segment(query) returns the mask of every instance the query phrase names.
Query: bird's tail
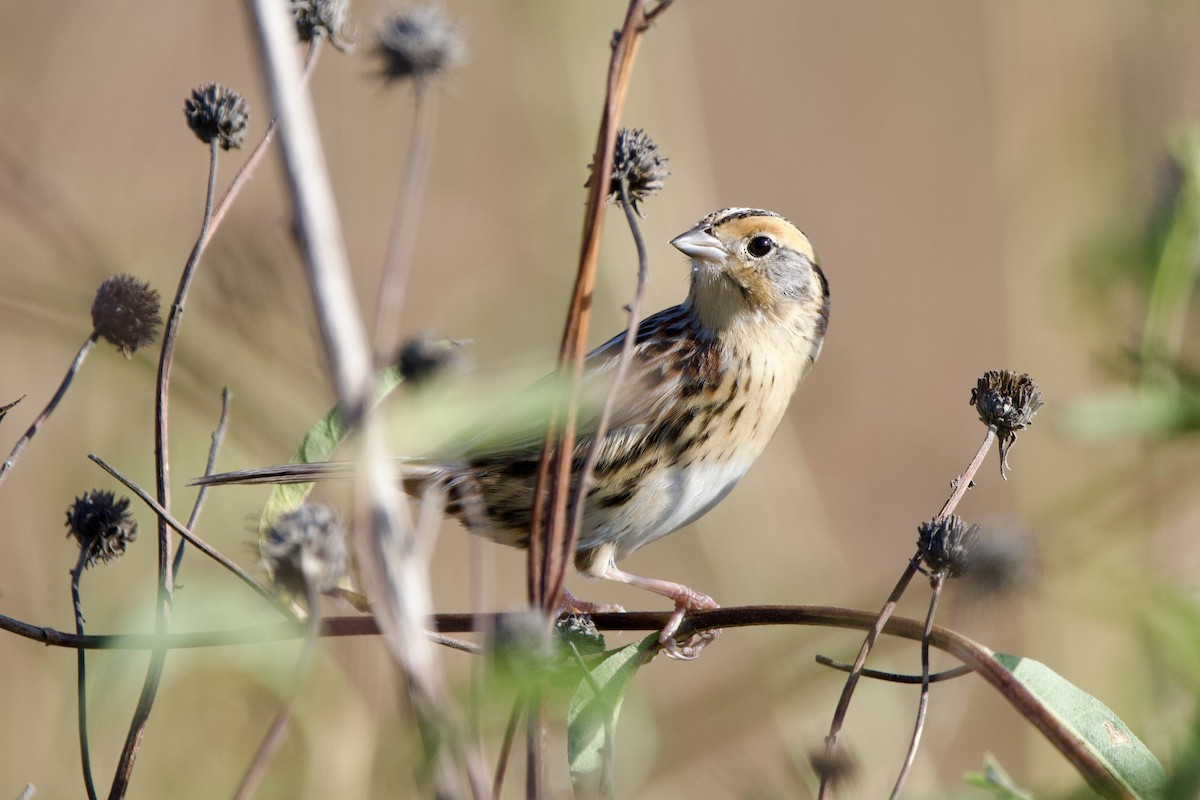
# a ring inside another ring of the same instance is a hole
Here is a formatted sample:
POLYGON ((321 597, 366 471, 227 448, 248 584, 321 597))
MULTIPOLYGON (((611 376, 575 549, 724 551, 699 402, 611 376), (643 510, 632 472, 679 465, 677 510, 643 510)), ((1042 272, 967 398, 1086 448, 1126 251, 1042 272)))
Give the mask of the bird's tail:
MULTIPOLYGON (((353 475, 355 466, 351 461, 296 463, 226 472, 204 476, 191 481, 189 485, 210 486, 236 484, 293 484, 338 479, 350 479, 353 475)), ((392 459, 390 465, 398 478, 402 478, 407 482, 432 478, 439 471, 436 466, 408 459, 392 459)))

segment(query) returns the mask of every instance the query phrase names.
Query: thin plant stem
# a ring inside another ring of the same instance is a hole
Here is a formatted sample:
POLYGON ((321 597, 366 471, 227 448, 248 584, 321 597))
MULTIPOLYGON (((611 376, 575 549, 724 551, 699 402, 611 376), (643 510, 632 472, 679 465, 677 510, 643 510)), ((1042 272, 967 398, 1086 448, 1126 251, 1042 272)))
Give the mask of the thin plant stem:
MULTIPOLYGON (((237 172, 212 211, 208 227, 209 235, 203 242, 197 242, 195 255, 197 259, 203 254, 212 235, 219 226, 234 201, 248 181, 270 145, 278 128, 278 117, 274 116, 270 121, 263 135, 237 172)), ((302 82, 306 83, 314 70, 320 48, 320 37, 311 40, 305 62, 302 82)), ((206 492, 202 486, 195 502, 188 524, 189 528, 193 527, 201 509, 206 492)), ((218 429, 223 436, 227 412, 228 388, 222 391, 222 414, 218 429)), ((217 433, 214 431, 214 441, 210 451, 208 466, 205 474, 211 474, 215 460, 215 453, 219 446, 217 433)), ((175 557, 173 572, 177 573, 181 564, 184 548, 182 541, 175 557)))
MULTIPOLYGON (((528 566, 528 587, 531 604, 548 613, 558 603, 558 597, 548 595, 551 576, 565 574, 563 541, 566 535, 569 490, 583 366, 604 216, 604 201, 609 183, 599 178, 591 183, 588 191, 578 269, 559 353, 559 374, 569 381, 566 401, 550 414, 534 486, 528 566)), ((620 35, 614 42, 606 83, 606 91, 593 159, 595 176, 609 176, 612 171, 616 138, 638 48, 648 24, 645 0, 630 0, 620 35)), ((660 2, 654 12, 659 13, 666 6, 660 2)), ((560 578, 552 581, 561 586, 560 578)))
MULTIPOLYGON (((91 768, 87 718, 86 665, 85 649, 77 649, 77 684, 78 732, 83 779, 89 800, 96 800, 97 797, 91 768)), ((75 566, 71 571, 71 591, 76 633, 80 636, 84 635, 84 623, 79 586, 90 552, 90 546, 86 544, 81 547, 79 557, 75 566)))
POLYGON ((544 796, 544 766, 547 709, 543 693, 535 689, 527 695, 526 732, 527 747, 526 752, 526 800, 541 800, 544 796))
MULTIPOLYGON (((156 396, 156 473, 159 500, 164 510, 169 508, 166 398, 168 389, 170 358, 186 292, 200 258, 206 248, 212 232, 220 223, 261 159, 274 135, 278 121, 276 117, 269 124, 263 137, 239 170, 217 205, 213 204, 216 174, 217 148, 215 141, 211 143, 209 181, 202 228, 183 273, 178 292, 167 322, 159 365, 158 388, 156 396)), ((133 764, 156 693, 166 656, 155 653, 151 658, 143 688, 122 752, 109 798, 122 798, 127 788, 133 764)), ((173 587, 173 573, 174 563, 171 559, 169 533, 160 515, 159 532, 160 554, 159 558, 160 596, 156 625, 169 625, 169 602, 173 587)), ((311 43, 305 67, 304 80, 310 75, 318 53, 319 39, 311 43)))
MULTIPOLYGON (((863 643, 848 675, 838 702, 825 743, 825 757, 832 762, 836 755, 838 740, 853 695, 870 651, 912 579, 920 569, 921 555, 919 550, 911 559, 878 615, 876 622, 869 631, 863 643)), ((984 439, 966 470, 953 480, 951 494, 935 518, 941 520, 952 514, 972 482, 996 438, 996 430, 989 425, 984 439)), ((822 775, 818 793, 818 800, 827 800, 832 797, 833 788, 830 773, 822 775)))
POLYGON ((89 458, 132 491, 148 506, 153 510, 161 521, 198 549, 231 572, 283 614, 286 618, 294 619, 295 615, 287 604, 282 601, 277 595, 259 583, 239 566, 211 546, 176 519, 135 482, 110 465, 105 460, 94 454, 89 454, 89 458))
POLYGON ((637 330, 642 320, 642 303, 646 296, 646 285, 649 274, 646 251, 646 242, 629 198, 629 188, 623 177, 619 182, 619 200, 637 249, 637 287, 634 291, 634 299, 629 304, 629 324, 625 326, 625 336, 620 344, 620 353, 607 396, 581 468, 575 488, 575 504, 571 511, 571 524, 563 544, 563 560, 564 570, 555 576, 551 576, 550 595, 556 598, 562 589, 565 576, 565 565, 569 564, 583 530, 583 514, 587 507, 588 491, 608 426, 621 389, 634 354, 634 346, 637 342, 637 330))
MULTIPOLYGON (((222 221, 225 215, 242 189, 252 176, 255 169, 265 154, 279 127, 279 119, 277 115, 272 117, 263 135, 234 177, 213 211, 211 228, 214 232, 222 221)), ((300 85, 306 84, 314 71, 320 49, 321 37, 316 37, 310 41, 300 85)))
POLYGON ((320 626, 319 595, 313 582, 305 579, 306 605, 308 612, 305 636, 295 671, 289 696, 277 713, 234 795, 234 800, 247 800, 253 796, 286 734, 296 703, 313 664, 320 626))
MULTIPOLYGON (((384 623, 387 644, 404 677, 423 743, 458 735, 447 718, 435 650, 425 638, 422 624, 431 606, 427 569, 422 571, 408 555, 413 534, 388 463, 382 428, 375 414, 369 413, 375 387, 371 352, 350 276, 349 264, 311 98, 303 88, 302 71, 294 56, 294 29, 286 8, 274 0, 251 0, 250 9, 261 64, 272 106, 281 113, 281 148, 302 253, 330 380, 348 428, 359 428, 358 476, 355 481, 356 548, 374 609, 384 623)), ((446 751, 429 752, 428 780, 434 793, 457 795, 460 782, 446 751)))
POLYGON ((930 682, 929 661, 929 641, 937 608, 944 583, 944 573, 938 572, 932 576, 932 594, 926 618, 921 642, 922 680, 917 714, 908 750, 891 794, 891 800, 897 800, 913 764, 923 731, 927 712, 930 682))
MULTIPOLYGON (((959 666, 951 669, 927 675, 903 674, 866 668, 861 671, 863 677, 883 681, 909 685, 922 683, 927 677, 930 683, 936 683, 969 675, 974 670, 965 666, 959 666)), ((819 654, 814 657, 818 664, 844 672, 849 672, 852 668, 852 663, 840 662, 819 654)))
POLYGON ((404 176, 394 213, 376 312, 374 345, 376 368, 380 368, 395 358, 398 341, 399 319, 404 302, 415 246, 432 151, 436 119, 437 94, 425 79, 417 79, 414 84, 414 117, 404 176))
MULTIPOLYGON (((214 205, 218 158, 218 144, 215 138, 209 143, 210 156, 209 169, 203 216, 199 234, 182 272, 178 288, 164 327, 156 385, 155 422, 155 468, 157 501, 166 512, 170 509, 168 426, 168 406, 171 369, 176 341, 187 297, 202 251, 208 240, 214 205)), ((126 793, 134 764, 154 702, 165 664, 166 650, 152 652, 141 692, 120 757, 109 795, 110 800, 120 800, 126 793)), ((172 544, 169 526, 161 515, 158 524, 158 594, 155 626, 157 633, 165 633, 170 625, 173 578, 172 544)))
POLYGON ((0 482, 1 484, 25 448, 56 408, 66 393, 86 357, 96 343, 99 335, 94 329, 80 348, 55 393, 44 409, 37 416, 23 435, 15 444, 9 456, 0 468, 0 482))
POLYGON ((428 632, 427 637, 430 641, 448 648, 474 655, 481 655, 485 652, 484 648, 476 643, 436 633, 428 632))
POLYGON ((997 436, 997 432, 995 426, 989 426, 984 439, 973 459, 965 471, 952 482, 952 492, 935 519, 943 520, 953 514, 962 498, 971 486, 974 478, 997 436))
POLYGON ((492 786, 492 797, 496 800, 500 800, 501 794, 516 736, 516 732, 523 709, 528 705, 523 695, 519 694, 514 701, 502 740, 492 786))
MULTIPOLYGON (((559 599, 572 554, 567 552, 568 505, 583 372, 591 310, 608 184, 601 176, 611 176, 617 134, 638 47, 648 24, 645 0, 630 0, 620 35, 614 40, 607 78, 604 104, 592 161, 597 179, 591 182, 587 197, 578 270, 559 351, 558 374, 568 381, 567 397, 550 412, 534 484, 527 563, 527 584, 530 604, 545 613, 548 625, 559 599)), ((528 768, 527 795, 541 798, 545 740, 545 707, 540 693, 535 693, 531 700, 527 729, 528 768)), ((660 12, 665 6, 660 3, 655 11, 660 12)))
MULTIPOLYGON (((211 475, 215 467, 216 458, 225 434, 228 422, 229 406, 231 395, 227 386, 222 391, 222 404, 218 423, 211 436, 211 442, 204 474, 206 476, 211 475)), ((187 524, 189 530, 196 525, 206 497, 208 486, 202 484, 198 492, 190 515, 187 524)), ((173 571, 174 579, 178 578, 187 540, 183 539, 176 550, 173 571)))
POLYGON ((553 577, 547 593, 554 598, 558 595, 565 580, 565 572, 582 532, 587 498, 593 473, 616 403, 616 399, 625 381, 632 358, 641 319, 641 312, 648 280, 648 261, 644 240, 628 195, 627 179, 623 176, 619 182, 619 203, 624 213, 635 244, 638 262, 636 287, 633 299, 628 307, 629 318, 611 385, 581 468, 577 483, 571 521, 563 546, 563 569, 553 577))

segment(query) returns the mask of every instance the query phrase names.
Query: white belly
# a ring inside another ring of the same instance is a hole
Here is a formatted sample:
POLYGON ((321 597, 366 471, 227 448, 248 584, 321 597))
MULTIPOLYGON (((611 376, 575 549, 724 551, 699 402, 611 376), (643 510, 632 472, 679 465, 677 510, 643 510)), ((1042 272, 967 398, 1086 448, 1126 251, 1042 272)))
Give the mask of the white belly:
POLYGON ((644 482, 633 499, 616 513, 611 513, 600 527, 587 531, 581 542, 581 548, 589 548, 610 540, 616 543, 614 555, 616 560, 621 560, 637 549, 703 516, 725 497, 747 471, 750 463, 701 461, 665 470, 653 470, 654 474, 644 476, 644 482))

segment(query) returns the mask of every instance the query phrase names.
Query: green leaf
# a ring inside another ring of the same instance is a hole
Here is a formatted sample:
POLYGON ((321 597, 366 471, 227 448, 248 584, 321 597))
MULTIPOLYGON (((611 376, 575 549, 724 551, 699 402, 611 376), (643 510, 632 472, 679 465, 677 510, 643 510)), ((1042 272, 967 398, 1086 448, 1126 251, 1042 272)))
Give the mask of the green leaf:
POLYGON ((981 773, 965 773, 964 778, 967 783, 987 791, 998 800, 1033 800, 1033 795, 1018 785, 999 764, 991 754, 985 754, 984 768, 981 773))
MULTIPOLYGON (((347 435, 339 406, 335 406, 309 429, 289 463, 315 463, 329 460, 347 435)), ((301 505, 313 487, 312 483, 280 484, 274 486, 263 511, 259 529, 263 531, 272 519, 301 505)), ((385 369, 379 376, 376 388, 376 402, 380 401, 396 388, 402 381, 398 366, 385 369)))
POLYGON ((635 672, 653 658, 659 637, 656 632, 638 643, 610 651, 596 665, 579 686, 571 700, 567 714, 569 764, 576 796, 611 795, 613 734, 624 695, 635 672))
POLYGON ((1018 656, 997 653, 995 657, 1019 681, 1042 701, 1054 717, 1077 737, 1080 742, 1100 760, 1114 777, 1131 793, 1140 798, 1161 798, 1167 778, 1164 768, 1131 730, 1105 705, 1039 662, 1018 656))

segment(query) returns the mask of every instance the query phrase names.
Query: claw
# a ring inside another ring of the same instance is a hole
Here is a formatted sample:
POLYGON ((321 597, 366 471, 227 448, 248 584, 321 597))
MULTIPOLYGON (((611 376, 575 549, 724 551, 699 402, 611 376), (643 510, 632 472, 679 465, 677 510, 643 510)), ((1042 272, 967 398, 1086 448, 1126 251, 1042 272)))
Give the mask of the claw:
POLYGON ((708 596, 694 590, 687 589, 686 594, 676 597, 676 608, 659 635, 660 646, 668 657, 678 660, 695 660, 705 647, 720 635, 721 629, 709 630, 691 634, 684 642, 680 643, 675 636, 686 614, 690 611, 699 611, 719 608, 718 604, 708 596))

